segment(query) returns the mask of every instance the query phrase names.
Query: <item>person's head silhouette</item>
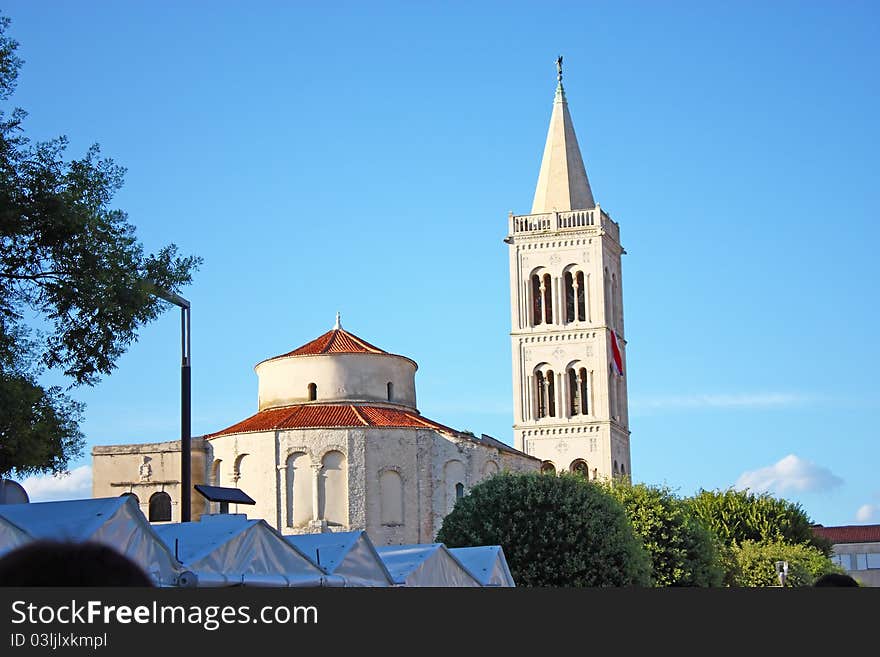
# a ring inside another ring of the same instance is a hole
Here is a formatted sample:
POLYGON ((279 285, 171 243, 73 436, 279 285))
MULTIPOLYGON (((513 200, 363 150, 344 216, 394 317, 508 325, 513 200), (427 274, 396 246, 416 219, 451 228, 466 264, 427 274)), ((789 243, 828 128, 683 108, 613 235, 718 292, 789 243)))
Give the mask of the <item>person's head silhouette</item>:
POLYGON ((42 540, 28 543, 9 552, 0 559, 0 586, 135 586, 148 587, 153 586, 152 581, 136 563, 107 545, 90 542, 79 543, 42 540))
POLYGON ((860 586, 858 582, 849 575, 837 573, 828 573, 819 577, 814 583, 814 587, 825 587, 834 586, 832 587, 843 586, 856 587, 860 586))

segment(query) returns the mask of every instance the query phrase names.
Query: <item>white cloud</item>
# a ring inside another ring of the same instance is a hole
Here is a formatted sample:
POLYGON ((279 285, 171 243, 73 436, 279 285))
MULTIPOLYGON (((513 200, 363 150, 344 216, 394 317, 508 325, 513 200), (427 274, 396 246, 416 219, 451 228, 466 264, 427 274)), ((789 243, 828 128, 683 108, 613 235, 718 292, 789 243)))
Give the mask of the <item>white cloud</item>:
POLYGON ((811 396, 798 393, 774 392, 763 392, 761 393, 716 394, 710 393, 703 394, 659 396, 643 398, 634 398, 631 403, 634 409, 642 410, 661 409, 728 408, 763 408, 784 407, 800 405, 815 400, 811 396))
POLYGON ((92 493, 92 468, 88 464, 72 469, 68 475, 55 476, 50 474, 28 477, 20 483, 27 492, 31 502, 90 498, 92 493))
POLYGON ((771 492, 782 493, 787 491, 800 492, 814 492, 832 489, 842 484, 843 480, 828 469, 801 458, 793 454, 789 454, 773 465, 742 473, 736 483, 736 488, 741 489, 747 488, 755 492, 771 492))
POLYGON ((875 517, 880 507, 872 504, 863 504, 856 512, 856 522, 866 523, 871 522, 875 517))

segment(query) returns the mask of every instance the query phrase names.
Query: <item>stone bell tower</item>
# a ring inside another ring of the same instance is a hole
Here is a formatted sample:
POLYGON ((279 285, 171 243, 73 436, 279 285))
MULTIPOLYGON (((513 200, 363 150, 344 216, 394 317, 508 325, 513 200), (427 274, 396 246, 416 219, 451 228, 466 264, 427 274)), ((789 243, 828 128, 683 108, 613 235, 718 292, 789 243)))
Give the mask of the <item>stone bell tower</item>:
POLYGON ((625 251, 621 248, 618 224, 595 202, 575 134, 562 81, 562 56, 557 61, 558 83, 531 213, 524 215, 510 215, 508 237, 510 269, 515 447, 542 460, 544 471, 574 471, 586 474, 592 479, 631 475, 626 376, 626 345, 623 320, 621 256, 625 251))

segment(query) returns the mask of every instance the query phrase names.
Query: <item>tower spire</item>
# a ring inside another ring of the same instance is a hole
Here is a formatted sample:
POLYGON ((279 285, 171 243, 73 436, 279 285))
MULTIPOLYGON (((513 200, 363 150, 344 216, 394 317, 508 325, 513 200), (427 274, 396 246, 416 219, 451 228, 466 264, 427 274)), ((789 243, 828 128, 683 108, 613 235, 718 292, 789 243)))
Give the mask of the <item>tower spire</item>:
POLYGON ((341 329, 341 319, 340 312, 336 312, 336 316, 334 329, 341 329))
POLYGON ((531 212, 532 214, 593 208, 595 204, 569 111, 562 80, 562 54, 556 59, 557 75, 557 85, 549 128, 531 212))

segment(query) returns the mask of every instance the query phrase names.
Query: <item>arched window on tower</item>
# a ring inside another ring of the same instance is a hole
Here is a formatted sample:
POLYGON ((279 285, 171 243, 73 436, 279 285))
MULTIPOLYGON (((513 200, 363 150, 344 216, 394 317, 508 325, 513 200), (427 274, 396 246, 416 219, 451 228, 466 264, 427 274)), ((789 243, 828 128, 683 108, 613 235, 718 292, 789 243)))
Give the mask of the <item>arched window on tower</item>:
POLYGON ((609 406, 610 414, 612 418, 616 418, 617 414, 616 393, 616 387, 615 372, 611 363, 609 363, 608 384, 609 406))
POLYGON ((570 471, 573 473, 583 477, 586 479, 589 479, 589 468, 587 463, 582 459, 577 459, 571 463, 570 467, 570 471))
POLYGON ((553 370, 548 370, 546 374, 547 388, 547 403, 548 415, 551 417, 556 417, 555 396, 555 376, 553 370))
POLYGON ((140 501, 137 495, 132 492, 126 492, 120 495, 120 497, 129 497, 133 498, 135 502, 138 506, 140 505, 140 501))
POLYGON ((547 416, 547 406, 546 402, 547 396, 547 390, 544 376, 542 372, 538 371, 535 375, 535 386, 537 405, 537 417, 542 418, 547 416))
POLYGON ((172 518, 172 509, 171 498, 169 494, 165 492, 157 492, 150 497, 149 504, 149 513, 148 518, 150 522, 170 522, 172 518))
POLYGON ((543 283, 542 287, 544 299, 544 320, 546 324, 553 324, 552 309, 552 280, 550 274, 548 273, 543 275, 543 283))
POLYGON ((315 383, 308 383, 308 401, 315 401, 317 398, 317 387, 315 383))
POLYGON ((576 306, 575 279, 570 271, 564 273, 565 311, 565 316, 564 321, 567 323, 573 322, 577 319, 576 314, 576 306))
POLYGON ((590 392, 589 387, 589 378, 588 371, 584 368, 580 368, 578 377, 579 381, 580 395, 581 414, 588 415, 590 411, 589 404, 589 396, 590 392))
POLYGON ((551 461, 543 461, 540 470, 542 474, 556 474, 556 469, 554 465, 551 461))
POLYGON ((569 416, 575 416, 579 415, 581 411, 580 390, 580 384, 577 372, 574 368, 569 368, 567 371, 568 381, 569 403, 569 416))
POLYGON ((587 293, 586 291, 585 278, 583 272, 577 272, 576 278, 577 296, 577 305, 578 321, 587 321, 586 304, 587 293))
POLYGON ((542 288, 540 279, 538 275, 534 274, 531 278, 532 306, 532 325, 535 326, 542 324, 542 288))
POLYGON ((610 325, 615 328, 619 328, 619 314, 618 291, 616 276, 616 274, 612 273, 611 284, 611 308, 610 325))

